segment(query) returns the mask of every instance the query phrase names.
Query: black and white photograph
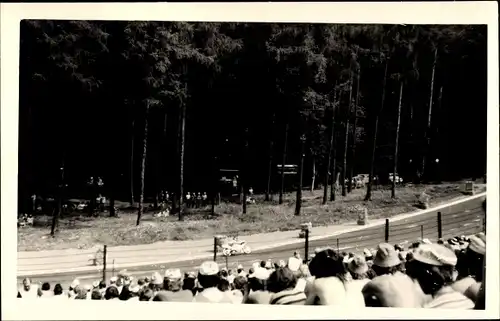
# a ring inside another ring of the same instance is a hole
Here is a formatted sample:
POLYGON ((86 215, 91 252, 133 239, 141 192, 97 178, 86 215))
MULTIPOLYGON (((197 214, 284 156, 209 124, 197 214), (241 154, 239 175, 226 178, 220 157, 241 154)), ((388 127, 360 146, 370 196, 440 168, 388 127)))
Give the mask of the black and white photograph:
MULTIPOLYGON (((498 172, 491 172, 488 156, 494 152, 497 171, 499 152, 488 150, 490 138, 498 148, 498 124, 491 137, 488 122, 490 95, 498 95, 498 60, 494 71, 488 61, 491 25, 475 23, 366 23, 208 20, 76 19, 70 16, 64 19, 31 18, 18 20, 18 75, 8 81, 18 86, 17 104, 1 107, 14 110, 17 131, 8 138, 2 128, 2 164, 4 168, 4 140, 16 145, 9 170, 14 172, 17 181, 1 187, 5 197, 16 196, 2 215, 17 219, 17 235, 9 222, 8 231, 17 239, 16 290, 14 303, 79 300, 122 301, 120 306, 142 309, 142 301, 191 303, 187 310, 201 303, 243 305, 329 306, 341 310, 362 311, 366 308, 403 308, 444 311, 497 309, 486 294, 487 195, 498 203, 498 172), (497 86, 491 86, 490 73, 495 71, 497 86)), ((498 274, 498 204, 488 206, 488 220, 493 220, 487 255, 495 251, 496 266, 489 265, 498 274)), ((493 272, 492 287, 499 288, 493 272)), ((2 232, 2 249, 8 245, 2 232)))

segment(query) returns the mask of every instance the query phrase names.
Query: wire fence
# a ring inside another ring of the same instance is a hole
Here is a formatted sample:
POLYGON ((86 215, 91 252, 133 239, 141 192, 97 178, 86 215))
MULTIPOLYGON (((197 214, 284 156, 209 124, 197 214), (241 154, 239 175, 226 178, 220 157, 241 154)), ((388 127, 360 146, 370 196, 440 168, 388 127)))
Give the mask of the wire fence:
MULTIPOLYGON (((304 242, 302 247, 299 242, 296 246, 288 246, 284 249, 276 248, 253 253, 252 258, 256 255, 274 255, 273 260, 285 259, 290 256, 290 248, 304 252, 304 259, 309 260, 309 253, 313 253, 315 247, 331 246, 339 251, 360 252, 365 248, 372 248, 383 242, 394 244, 409 243, 417 240, 426 238, 434 242, 441 238, 446 239, 457 236, 474 234, 486 230, 486 216, 482 206, 468 210, 444 213, 440 212, 427 215, 423 218, 413 219, 409 221, 403 220, 391 222, 389 218, 382 225, 345 233, 337 238, 322 240, 309 241, 309 229, 304 229, 304 242)), ((56 264, 60 268, 73 268, 77 265, 82 264, 95 267, 94 272, 102 273, 104 281, 111 274, 115 273, 115 260, 130 258, 151 257, 151 253, 142 249, 114 249, 110 251, 105 244, 97 250, 85 250, 74 254, 46 255, 30 255, 18 258, 18 274, 24 273, 19 270, 19 265, 22 265, 24 272, 29 271, 34 274, 38 271, 42 271, 50 264, 56 264), (52 260, 57 257, 67 257, 69 260, 52 260), (80 258, 75 260, 75 256, 80 258)), ((213 252, 213 260, 219 263, 228 265, 242 259, 241 255, 223 255, 222 248, 214 237, 213 252)), ((172 249, 159 248, 155 253, 159 258, 164 257, 161 253, 172 249)), ((207 249, 206 254, 211 251, 207 249)))

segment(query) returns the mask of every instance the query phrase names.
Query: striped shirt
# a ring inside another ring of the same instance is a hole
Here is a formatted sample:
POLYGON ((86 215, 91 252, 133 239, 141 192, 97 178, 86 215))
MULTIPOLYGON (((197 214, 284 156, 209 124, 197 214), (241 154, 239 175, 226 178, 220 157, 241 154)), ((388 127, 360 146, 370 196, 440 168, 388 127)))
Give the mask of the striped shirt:
POLYGON ((474 308, 474 302, 460 293, 454 290, 450 286, 445 286, 434 295, 433 299, 429 302, 424 305, 424 308, 443 309, 457 309, 466 310, 474 308))
POLYGON ((271 297, 270 304, 273 305, 304 305, 306 300, 306 296, 304 292, 296 289, 290 289, 292 290, 287 290, 272 294, 271 297))

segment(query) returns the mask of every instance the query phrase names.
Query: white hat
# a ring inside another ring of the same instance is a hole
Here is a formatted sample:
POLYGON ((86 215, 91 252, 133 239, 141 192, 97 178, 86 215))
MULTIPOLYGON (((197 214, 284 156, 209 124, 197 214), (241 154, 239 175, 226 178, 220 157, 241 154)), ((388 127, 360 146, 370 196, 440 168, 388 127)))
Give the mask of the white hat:
POLYGON ((243 265, 239 264, 237 267, 238 270, 243 270, 243 265))
POLYGON ((92 284, 93 287, 95 288, 99 287, 100 282, 98 281, 94 281, 92 284))
POLYGON ((450 249, 442 245, 438 244, 422 244, 415 250, 413 255, 413 259, 426 264, 437 266, 448 265, 455 266, 457 262, 457 257, 454 252, 450 249))
POLYGON ((212 261, 207 261, 203 263, 202 264, 199 269, 199 273, 202 275, 208 276, 211 275, 216 275, 219 271, 219 267, 217 263, 212 261))
POLYGON ((80 285, 80 283, 78 279, 74 279, 70 286, 70 287, 74 289, 75 288, 80 285))
POLYGON ((468 249, 469 249, 474 252, 480 254, 485 255, 486 249, 486 240, 485 235, 484 233, 480 233, 478 234, 470 237, 470 242, 468 245, 468 249))
POLYGON ((301 261, 298 259, 294 257, 290 257, 288 260, 288 267, 291 271, 295 272, 298 271, 301 265, 301 261))
POLYGON ((161 273, 155 272, 152 274, 151 283, 154 285, 158 285, 163 284, 163 279, 160 274, 161 273))
POLYGON ((264 268, 260 267, 259 267, 255 269, 254 273, 253 273, 248 276, 248 278, 255 278, 261 280, 267 280, 269 277, 269 271, 264 268))
POLYGON ((268 269, 272 269, 273 265, 272 267, 272 262, 273 261, 269 260, 267 262, 266 260, 265 268, 268 269))
POLYGON ((110 283, 114 283, 117 282, 118 278, 115 276, 114 276, 110 278, 110 283))
POLYGON ((366 257, 371 257, 373 256, 371 251, 369 249, 365 248, 363 251, 363 253, 365 256, 366 257))
POLYGON ((287 265, 284 260, 280 260, 279 263, 279 267, 285 267, 287 265))
POLYGON ((170 280, 177 280, 182 278, 182 275, 180 269, 167 269, 165 272, 165 278, 169 279, 170 280))

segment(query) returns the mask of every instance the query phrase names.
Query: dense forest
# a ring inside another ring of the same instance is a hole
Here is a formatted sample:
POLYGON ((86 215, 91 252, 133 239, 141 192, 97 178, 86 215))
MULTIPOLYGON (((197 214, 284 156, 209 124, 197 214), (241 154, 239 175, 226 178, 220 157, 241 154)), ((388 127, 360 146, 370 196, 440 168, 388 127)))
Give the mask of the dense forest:
POLYGON ((486 26, 368 25, 168 22, 66 21, 25 21, 21 22, 20 58, 19 155, 19 189, 20 211, 32 194, 55 197, 63 179, 67 197, 84 197, 88 177, 102 177, 109 198, 141 202, 163 189, 178 193, 182 191, 213 191, 213 181, 220 176, 219 169, 237 169, 244 186, 252 186, 255 191, 278 193, 280 185, 276 164, 300 164, 303 155, 303 185, 329 183, 335 177, 347 178, 360 173, 377 174, 382 182, 394 169, 407 181, 451 180, 485 175, 486 167, 486 26))

